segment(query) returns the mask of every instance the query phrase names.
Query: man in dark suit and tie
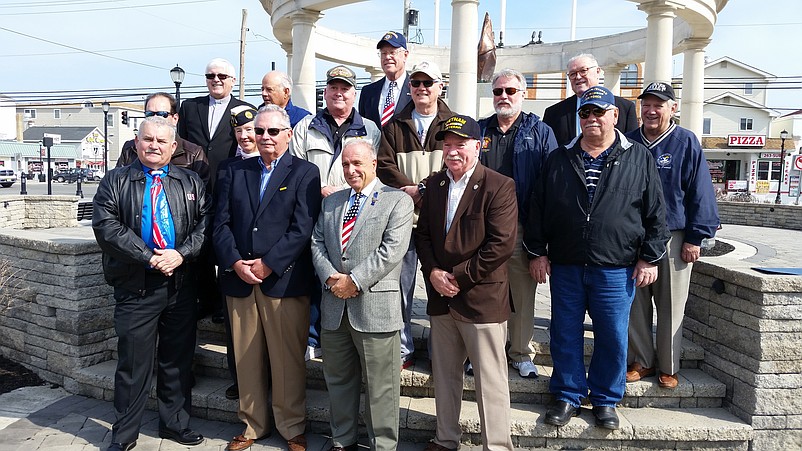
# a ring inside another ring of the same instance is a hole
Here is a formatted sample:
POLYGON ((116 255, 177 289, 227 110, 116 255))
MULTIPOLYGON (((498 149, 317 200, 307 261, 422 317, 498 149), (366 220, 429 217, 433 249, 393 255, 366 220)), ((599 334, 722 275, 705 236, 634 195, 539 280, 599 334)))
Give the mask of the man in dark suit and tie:
POLYGON ((463 386, 463 367, 466 357, 470 358, 474 370, 483 449, 513 449, 510 437, 510 404, 506 353, 507 321, 510 315, 509 281, 507 263, 513 253, 516 240, 518 217, 515 185, 512 179, 484 167, 479 161, 481 131, 476 121, 466 116, 456 115, 448 120, 435 137, 442 141, 446 170, 428 177, 415 237, 417 250, 425 280, 428 300, 427 311, 431 319, 430 339, 437 419, 436 435, 425 451, 453 450, 460 447, 461 429, 459 423, 463 386))
POLYGON ((312 237, 312 252, 316 273, 325 287, 321 306, 322 318, 321 338, 324 351, 324 374, 331 402, 332 451, 356 450, 362 380, 364 375, 366 413, 365 418, 371 450, 396 450, 398 442, 400 393, 400 332, 403 325, 399 279, 402 259, 406 252, 412 227, 413 199, 402 191, 385 185, 376 177, 377 151, 368 140, 354 140, 345 145, 342 155, 342 166, 350 189, 337 191, 324 199, 321 213, 312 237))
MULTIPOLYGON (((577 116, 577 111, 579 107, 579 100, 587 89, 599 85, 603 71, 594 56, 590 54, 581 54, 570 58, 567 67, 567 75, 573 91, 574 95, 547 108, 544 113, 543 121, 552 128, 559 145, 567 145, 581 133, 577 116)), ((638 122, 635 104, 631 101, 615 95, 615 105, 618 109, 620 115, 614 127, 624 133, 638 128, 638 122)))
POLYGON ((213 241, 220 267, 225 268, 220 279, 221 290, 226 294, 236 361, 239 392, 239 416, 245 424, 245 431, 230 442, 227 449, 231 451, 246 449, 256 440, 271 434, 266 367, 268 354, 272 380, 272 408, 276 429, 287 440, 289 451, 306 450, 305 427, 305 391, 306 369, 304 358, 309 323, 310 289, 314 281, 309 241, 320 207, 320 181, 317 167, 287 153, 292 133, 289 117, 284 109, 276 105, 267 105, 255 116, 254 131, 260 156, 231 163, 219 179, 213 241))
POLYGON ((407 41, 403 34, 392 31, 388 31, 376 45, 379 52, 381 67, 386 76, 363 87, 361 91, 357 110, 361 116, 367 118, 382 127, 393 117, 397 115, 411 100, 405 65, 408 56, 407 41))

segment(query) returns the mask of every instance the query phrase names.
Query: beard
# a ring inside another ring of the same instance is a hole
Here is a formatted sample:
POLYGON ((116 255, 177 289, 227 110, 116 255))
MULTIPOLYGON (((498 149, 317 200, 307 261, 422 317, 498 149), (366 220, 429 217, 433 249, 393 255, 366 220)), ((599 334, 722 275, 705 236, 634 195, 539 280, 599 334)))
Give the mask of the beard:
POLYGON ((514 107, 509 105, 499 105, 495 107, 496 114, 501 117, 507 118, 516 116, 520 111, 514 107))

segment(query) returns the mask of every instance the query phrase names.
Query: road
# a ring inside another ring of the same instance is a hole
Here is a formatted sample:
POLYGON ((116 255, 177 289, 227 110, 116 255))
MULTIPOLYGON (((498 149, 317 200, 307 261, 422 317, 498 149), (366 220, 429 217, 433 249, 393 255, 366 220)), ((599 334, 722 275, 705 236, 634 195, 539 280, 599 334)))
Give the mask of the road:
MULTIPOLYGON (((53 181, 52 186, 52 195, 76 195, 77 183, 61 183, 53 181)), ((27 181, 27 195, 46 195, 48 191, 46 182, 30 181, 27 181)), ((98 182, 81 183, 84 200, 91 201, 97 189, 98 182)), ((19 180, 8 188, 0 188, 0 195, 11 195, 20 194, 21 186, 19 180)))

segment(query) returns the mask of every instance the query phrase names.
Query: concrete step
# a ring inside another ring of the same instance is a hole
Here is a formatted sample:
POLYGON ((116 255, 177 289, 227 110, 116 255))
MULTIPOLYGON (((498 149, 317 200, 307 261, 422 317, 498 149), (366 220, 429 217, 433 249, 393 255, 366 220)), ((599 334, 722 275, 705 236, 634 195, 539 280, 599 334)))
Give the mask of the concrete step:
MULTIPOLYGON (((621 430, 610 431, 594 427, 592 413, 584 407, 581 415, 562 428, 556 428, 543 423, 541 417, 546 411, 545 405, 514 402, 511 406, 511 433, 515 446, 522 448, 549 448, 664 449, 747 450, 753 432, 751 427, 722 408, 660 408, 656 407, 636 408, 622 407, 618 409, 621 420, 621 430)), ((229 383, 223 379, 200 376, 193 391, 193 416, 236 423, 237 402, 226 399, 224 392, 229 383)), ((434 399, 403 396, 401 400, 401 436, 403 440, 422 442, 433 438, 436 422, 434 399)), ((107 400, 113 399, 113 377, 116 361, 108 361, 78 371, 75 379, 65 380, 65 388, 70 392, 107 400)), ((324 432, 328 431, 329 403, 327 393, 322 390, 307 389, 307 417, 311 431, 324 432)), ((478 411, 475 401, 465 400, 462 404, 461 424, 464 443, 480 444, 478 411)), ((149 401, 149 408, 155 409, 155 386, 149 401)))

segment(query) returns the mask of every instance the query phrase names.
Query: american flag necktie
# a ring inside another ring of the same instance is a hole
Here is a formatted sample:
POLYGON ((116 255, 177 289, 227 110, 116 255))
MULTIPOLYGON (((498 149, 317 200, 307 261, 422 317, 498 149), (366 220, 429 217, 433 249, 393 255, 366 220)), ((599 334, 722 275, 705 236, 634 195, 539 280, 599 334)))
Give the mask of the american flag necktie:
POLYGON ((352 205, 346 213, 343 219, 341 247, 344 250, 348 242, 359 212, 361 196, 361 193, 356 193, 354 201, 352 205))
POLYGON ((391 81, 389 85, 388 92, 384 104, 382 112, 381 121, 382 128, 392 117, 394 113, 395 108, 395 104, 394 89, 397 85, 397 81, 391 81))
POLYGON ((160 225, 164 221, 168 220, 167 203, 163 191, 163 185, 160 175, 163 171, 151 171, 153 178, 150 191, 152 216, 152 236, 154 244, 161 249, 165 249, 167 245, 163 230, 160 225))

